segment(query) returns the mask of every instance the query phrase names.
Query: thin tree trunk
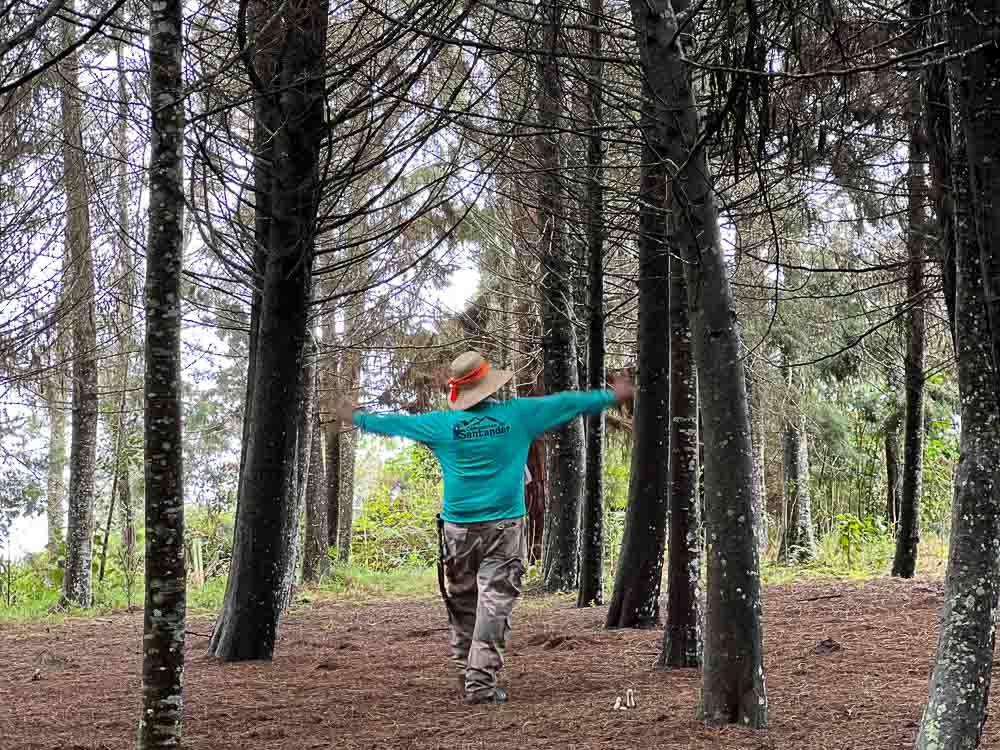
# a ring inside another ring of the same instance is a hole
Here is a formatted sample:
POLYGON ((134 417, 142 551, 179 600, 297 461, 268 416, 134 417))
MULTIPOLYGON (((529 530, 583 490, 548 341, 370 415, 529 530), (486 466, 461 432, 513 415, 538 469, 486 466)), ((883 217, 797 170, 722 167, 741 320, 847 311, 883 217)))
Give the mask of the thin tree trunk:
POLYGON ((300 419, 297 431, 296 477, 293 495, 286 506, 288 514, 287 523, 290 536, 283 566, 284 570, 284 580, 282 586, 282 610, 290 607, 293 601, 299 561, 302 544, 300 529, 305 506, 310 470, 312 432, 312 418, 316 394, 315 381, 315 346, 307 346, 303 377, 304 382, 301 395, 302 403, 298 406, 300 419))
POLYGON ((633 459, 624 529, 613 592, 606 620, 606 627, 653 627, 659 623, 659 604, 669 498, 668 456, 671 427, 669 417, 670 389, 670 359, 669 288, 670 254, 666 245, 666 175, 663 157, 666 148, 655 122, 656 112, 652 94, 644 84, 643 153, 641 171, 639 229, 637 368, 639 373, 633 421, 633 459))
POLYGON ((687 294, 683 267, 679 258, 672 257, 670 264, 670 357, 670 447, 669 462, 670 508, 669 519, 667 611, 662 648, 658 663, 660 667, 700 667, 703 650, 699 591, 702 548, 698 495, 698 394, 697 375, 693 353, 687 306, 687 294))
POLYGON ((340 437, 339 460, 338 464, 339 472, 339 515, 337 537, 338 563, 349 563, 351 554, 351 544, 353 536, 353 512, 355 477, 355 462, 357 434, 357 430, 349 430, 341 433, 340 437))
MULTIPOLYGON (((537 219, 540 227, 541 315, 544 380, 547 391, 553 393, 578 388, 577 345, 572 316, 572 284, 563 222, 564 203, 558 130, 562 119, 563 96, 559 57, 561 46, 562 6, 560 0, 545 0, 540 8, 544 30, 543 50, 538 57, 540 87, 537 150, 540 169, 537 219)), ((583 476, 585 465, 583 418, 578 417, 551 433, 549 451, 545 549, 543 561, 545 586, 548 591, 574 590, 578 579, 580 510, 583 493, 583 476)))
POLYGON ((719 229, 719 217, 704 149, 694 150, 699 135, 699 120, 689 68, 682 53, 678 19, 669 0, 631 0, 630 5, 639 48, 641 67, 652 89, 667 162, 685 168, 671 179, 674 223, 670 244, 678 248, 685 263, 691 330, 698 372, 705 461, 705 512, 708 568, 702 687, 699 715, 709 723, 764 727, 768 720, 763 666, 759 559, 754 528, 752 449, 739 337, 719 229))
POLYGON ((186 590, 182 448, 181 278, 183 257, 183 151, 184 117, 182 88, 182 4, 177 0, 165 0, 150 7, 150 99, 161 104, 152 109, 149 184, 149 233, 147 245, 145 397, 145 514, 146 518, 145 595, 143 650, 143 702, 138 741, 139 750, 181 747, 183 708, 182 692, 185 642, 186 590))
MULTIPOLYGON (((927 701, 915 746, 919 750, 971 750, 979 745, 986 718, 993 666, 996 612, 1000 587, 1000 429, 997 424, 999 372, 993 348, 998 332, 988 309, 993 281, 983 271, 997 266, 1000 235, 1000 139, 997 134, 1000 117, 1000 60, 991 45, 952 61, 954 123, 952 160, 956 239, 956 337, 961 408, 960 458, 956 470, 950 548, 940 632, 927 701)), ((1000 25, 1000 12, 994 4, 982 0, 954 1, 947 14, 953 52, 991 41, 991 30, 1000 25)))
POLYGON ((762 403, 761 384, 756 378, 749 360, 744 352, 744 369, 747 392, 747 399, 751 429, 751 438, 753 446, 753 467, 754 473, 753 496, 758 552, 762 558, 766 553, 768 540, 768 521, 766 508, 765 465, 766 442, 765 421, 762 403))
POLYGON ((314 398, 309 427, 312 432, 310 447, 309 471, 306 490, 305 511, 305 535, 303 557, 303 581, 311 583, 317 582, 326 575, 328 567, 328 545, 327 512, 325 492, 326 476, 323 451, 323 432, 320 420, 320 397, 314 398))
MULTIPOLYGON (((339 543, 341 470, 340 465, 341 444, 339 423, 332 418, 334 404, 343 394, 339 383, 342 358, 334 354, 327 356, 324 372, 324 397, 331 406, 327 411, 329 420, 323 428, 325 447, 325 488, 324 495, 327 512, 327 550, 337 548, 339 543)), ((332 313, 327 315, 327 322, 324 327, 324 340, 328 346, 334 341, 336 336, 335 320, 332 313)))
POLYGON ((947 70, 945 65, 929 65, 924 70, 924 118, 927 130, 927 142, 930 185, 937 221, 937 253, 942 271, 942 284, 952 342, 955 347, 955 310, 956 290, 955 267, 954 191, 952 181, 951 106, 949 101, 947 70))
MULTIPOLYGON (((603 299, 604 217, 603 175, 604 169, 602 125, 603 64, 601 60, 602 36, 600 27, 604 13, 604 0, 590 0, 590 75, 588 81, 588 144, 587 221, 589 308, 589 361, 587 370, 591 389, 605 388, 605 327, 603 299)), ((586 440, 586 481, 582 514, 580 576, 577 606, 603 605, 603 487, 605 415, 601 413, 587 417, 586 440)))
MULTIPOLYGON (((65 488, 63 475, 66 461, 64 400, 65 396, 64 378, 62 372, 62 363, 57 363, 50 376, 46 393, 50 428, 49 436, 46 499, 47 533, 47 549, 52 563, 56 560, 61 546, 64 540, 64 525, 65 521, 64 498, 65 488)), ((62 356, 57 353, 57 359, 62 356)))
POLYGON ((923 421, 925 325, 924 318, 924 279, 925 243, 922 235, 925 230, 924 209, 925 193, 923 136, 919 117, 920 97, 918 73, 911 71, 910 132, 908 190, 907 254, 908 258, 907 298, 912 306, 907 318, 907 348, 905 360, 905 416, 904 421, 902 494, 892 575, 911 579, 916 571, 919 537, 919 518, 922 489, 924 428, 923 421))
MULTIPOLYGON (((96 357, 95 288, 90 232, 89 197, 86 158, 83 149, 81 107, 79 100, 79 53, 73 52, 61 64, 63 80, 62 86, 63 174, 66 202, 65 246, 69 260, 67 282, 72 311, 73 358, 72 363, 72 427, 65 568, 62 595, 63 602, 86 606, 91 602, 91 569, 94 526, 94 491, 98 410, 98 378, 96 357)), ((67 48, 73 43, 76 26, 69 20, 63 20, 63 43, 67 48)), ((76 12, 71 1, 66 7, 67 18, 76 12)))
POLYGON ((787 563, 809 561, 815 556, 815 536, 812 524, 810 481, 810 470, 808 456, 808 434, 805 416, 802 412, 803 389, 790 364, 797 354, 790 341, 784 344, 784 374, 789 396, 783 434, 784 503, 786 510, 785 527, 778 558, 787 563))
MULTIPOLYGON (((127 387, 130 356, 136 347, 135 320, 132 307, 137 301, 137 270, 130 239, 128 164, 129 98, 124 56, 124 43, 119 39, 116 48, 118 94, 117 153, 117 192, 118 236, 117 259, 119 264, 120 290, 118 308, 118 318, 123 328, 119 352, 122 358, 123 375, 121 379, 123 392, 121 429, 128 435, 132 424, 125 416, 128 402, 124 393, 127 387)), ((124 564, 134 566, 137 562, 135 553, 136 537, 135 510, 132 500, 130 482, 130 462, 126 459, 118 463, 118 481, 121 534, 124 564)), ((123 441, 123 447, 128 443, 127 436, 123 441)))
MULTIPOLYGON (((103 535, 99 566, 98 580, 102 582, 105 574, 111 527, 114 516, 114 511, 119 494, 119 484, 122 480, 123 468, 126 462, 123 457, 124 417, 126 407, 128 372, 128 356, 127 349, 125 353, 120 353, 120 365, 117 379, 121 387, 117 413, 111 415, 110 421, 114 447, 112 488, 109 503, 109 508, 103 535)), ((127 481, 127 466, 125 472, 125 481, 127 481)), ((123 529, 123 541, 125 535, 123 529)))
POLYGON ((272 658, 277 633, 284 569, 290 537, 288 503, 295 501, 296 437, 302 400, 304 348, 307 334, 309 287, 314 249, 318 200, 319 152, 324 130, 324 95, 321 70, 324 57, 328 11, 326 3, 317 2, 291 8, 281 24, 280 62, 277 92, 268 92, 283 115, 274 143, 268 257, 263 286, 251 412, 253 424, 246 453, 230 574, 224 605, 210 643, 210 652, 228 661, 272 658))
POLYGON ((336 422, 332 422, 327 424, 324 430, 325 434, 326 464, 326 491, 325 495, 328 523, 328 548, 335 548, 339 547, 340 523, 340 511, 341 467, 340 456, 341 448, 340 431, 336 422))
MULTIPOLYGON (((339 497, 339 515, 337 531, 338 562, 345 563, 350 562, 353 529, 356 445, 358 433, 353 429, 341 433, 338 461, 339 497)), ((360 389, 362 358, 360 344, 365 306, 365 296, 363 292, 353 294, 345 312, 344 340, 352 347, 345 352, 343 362, 344 385, 348 393, 355 396, 360 389)), ((367 275, 367 262, 359 266, 358 278, 363 280, 367 275)))
POLYGON ((884 428, 884 439, 886 470, 887 493, 886 502, 886 517, 888 525, 894 530, 898 521, 901 504, 902 490, 899 449, 900 409, 894 409, 886 421, 884 428))
POLYGON ((815 536, 812 524, 809 459, 808 458, 808 435, 805 416, 800 413, 787 416, 784 434, 784 467, 785 491, 788 516, 780 558, 787 562, 804 562, 812 559, 815 555, 815 536))

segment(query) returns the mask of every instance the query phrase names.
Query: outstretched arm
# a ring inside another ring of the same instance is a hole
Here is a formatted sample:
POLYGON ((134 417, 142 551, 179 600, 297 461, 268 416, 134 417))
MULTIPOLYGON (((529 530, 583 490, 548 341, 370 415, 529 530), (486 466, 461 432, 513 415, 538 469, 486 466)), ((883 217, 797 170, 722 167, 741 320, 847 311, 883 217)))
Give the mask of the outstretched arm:
POLYGON ((570 391, 547 396, 521 399, 520 415, 522 423, 530 434, 539 434, 559 426, 582 414, 597 413, 632 397, 634 388, 631 380, 623 375, 614 379, 612 390, 570 391))
POLYGON ((415 415, 404 415, 394 414, 376 415, 357 410, 350 401, 341 401, 337 408, 337 416, 344 425, 352 424, 365 431, 386 436, 404 437, 428 445, 443 439, 444 421, 439 414, 434 412, 415 415))

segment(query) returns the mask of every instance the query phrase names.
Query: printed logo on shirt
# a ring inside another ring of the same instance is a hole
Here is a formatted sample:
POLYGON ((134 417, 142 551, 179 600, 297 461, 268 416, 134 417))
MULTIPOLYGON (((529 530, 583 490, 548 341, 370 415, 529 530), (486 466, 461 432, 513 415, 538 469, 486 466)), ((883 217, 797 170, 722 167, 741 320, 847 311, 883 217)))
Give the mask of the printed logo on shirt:
POLYGON ((511 432, 511 426, 495 418, 487 416, 463 420, 455 424, 453 430, 453 436, 455 440, 473 439, 505 434, 511 432))

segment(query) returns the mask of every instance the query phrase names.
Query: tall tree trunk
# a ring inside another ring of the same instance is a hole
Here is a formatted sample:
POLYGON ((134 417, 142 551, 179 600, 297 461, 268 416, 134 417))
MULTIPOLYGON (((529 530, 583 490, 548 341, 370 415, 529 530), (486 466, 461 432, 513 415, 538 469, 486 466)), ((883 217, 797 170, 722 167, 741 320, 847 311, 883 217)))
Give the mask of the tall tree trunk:
POLYGON ((139 750, 181 747, 183 710, 182 692, 185 642, 186 590, 182 448, 181 282, 183 243, 183 151, 184 119, 182 88, 182 17, 180 0, 165 0, 150 6, 150 100, 160 104, 152 109, 150 156, 146 299, 145 418, 145 596, 143 650, 143 702, 138 741, 139 750))
MULTIPOLYGON (((327 357, 323 375, 323 399, 330 405, 326 411, 329 419, 323 427, 325 447, 325 485, 324 496, 326 505, 327 525, 327 550, 335 548, 339 546, 341 469, 340 464, 341 443, 339 422, 333 418, 333 406, 343 394, 339 383, 342 357, 332 353, 327 357)), ((335 320, 332 313, 327 316, 323 337, 328 347, 335 341, 336 333, 335 320)))
POLYGON ((254 424, 253 406, 255 402, 254 390, 257 374, 261 312, 263 303, 262 292, 266 272, 271 229, 276 134, 281 124, 280 111, 275 102, 275 82, 277 46, 279 41, 280 24, 272 24, 266 33, 263 28, 278 6, 275 0, 256 0, 248 5, 247 16, 248 33, 255 47, 251 62, 255 75, 263 89, 257 92, 253 102, 254 119, 253 134, 254 151, 253 160, 254 243, 250 278, 250 306, 246 384, 244 402, 239 477, 237 488, 236 517, 242 504, 247 453, 254 424))
POLYGON ((790 342, 786 342, 783 353, 784 363, 784 373, 789 395, 784 427, 783 446, 784 499, 786 510, 785 528, 778 557, 785 562, 805 562, 815 557, 815 537, 812 523, 810 481, 810 469, 808 455, 808 435, 806 419, 802 412, 803 388, 791 365, 796 353, 790 342))
POLYGON ((666 245, 666 175, 664 157, 666 146, 656 122, 656 110, 652 94, 645 86, 642 127, 644 133, 641 171, 639 223, 637 370, 638 381, 633 422, 633 457, 624 529, 613 592, 606 620, 606 627, 651 627, 657 624, 669 498, 668 456, 671 427, 669 419, 670 387, 670 363, 669 290, 670 254, 666 245))
POLYGON ((297 442, 296 471, 294 491, 286 508, 289 538, 285 557, 283 561, 284 579, 282 586, 282 610, 290 607, 293 601, 301 548, 302 546, 300 529, 305 506, 310 470, 312 432, 312 419, 316 394, 315 381, 315 347, 307 344, 301 394, 302 403, 298 406, 299 420, 297 431, 297 442))
POLYGON ((800 413, 787 415, 784 433, 784 486, 787 518, 780 556, 784 562, 805 562, 815 557, 815 537, 812 524, 809 459, 808 454, 808 435, 805 416, 800 413))
POLYGON ((758 552, 762 558, 766 553, 768 540, 767 534, 768 522, 766 503, 765 468, 766 441, 765 418, 761 391, 762 383, 755 377, 751 363, 744 350, 744 375, 746 383, 750 425, 753 450, 753 501, 758 552))
POLYGON ((925 348, 924 291, 925 232, 924 205, 926 191, 924 175, 924 137, 921 131, 919 75, 911 71, 909 170, 907 181, 908 199, 907 253, 908 259, 907 298, 912 306, 907 319, 907 348, 905 360, 905 416, 904 421, 902 494, 892 575, 911 579, 916 571, 919 536, 919 518, 922 489, 923 457, 924 372, 925 348))
MULTIPOLYGON (((337 533, 338 562, 345 563, 350 561, 353 525, 356 445, 358 433, 353 429, 341 433, 338 460, 339 497, 339 515, 337 533)), ((360 389, 362 361, 361 343, 365 310, 365 293, 359 292, 352 295, 345 311, 344 339, 351 348, 345 352, 342 364, 343 386, 353 398, 360 389)), ((367 277, 367 263, 363 262, 358 268, 358 279, 362 280, 367 277)))
POLYGON ((311 583, 316 582, 326 575, 328 567, 328 540, 326 494, 326 476, 323 451, 323 430, 320 421, 320 399, 318 394, 313 400, 313 408, 310 417, 309 428, 312 432, 305 504, 305 535, 303 555, 303 581, 311 583))
MULTIPOLYGON (((132 310, 136 303, 137 275, 135 258, 130 238, 128 169, 129 92, 124 57, 124 43, 119 39, 116 48, 118 95, 118 121, 116 125, 117 179, 116 209, 118 218, 117 245, 117 260, 119 264, 120 291, 118 305, 118 319, 123 327, 119 353, 122 358, 122 401, 123 411, 128 411, 129 400, 126 395, 130 358, 136 346, 135 321, 132 310)), ((130 464, 127 458, 118 463, 119 511, 124 564, 133 566, 136 562, 135 546, 137 541, 134 509, 130 484, 130 464)), ((132 423, 123 413, 121 428, 127 432, 122 445, 127 446, 127 439, 132 423)))
MULTIPOLYGON (((899 435, 902 410, 896 406, 890 414, 884 425, 884 441, 887 491, 886 502, 886 521, 894 531, 898 521, 902 495, 901 466, 899 451, 899 435)), ((895 393, 894 384, 890 381, 890 392, 895 393)))
POLYGON ((349 430, 341 433, 340 437, 339 460, 339 515, 337 537, 338 562, 347 564, 350 560, 353 531, 353 514, 355 478, 355 463, 357 436, 357 430, 349 430))
POLYGON ((758 728, 767 724, 767 702, 764 683, 759 566, 752 502, 753 458, 739 336, 719 230, 719 217, 705 151, 695 148, 700 128, 689 67, 683 56, 677 16, 669 0, 629 0, 639 48, 641 68, 652 89, 666 162, 684 167, 671 181, 674 206, 671 245, 678 248, 685 263, 692 337, 697 363, 705 461, 705 512, 708 568, 702 687, 699 715, 711 724, 735 723, 758 728))
MULTIPOLYGON (((589 342, 588 384, 591 389, 605 388, 605 328, 603 298, 604 228, 604 202, 603 185, 604 169, 602 125, 603 64, 601 60, 602 40, 601 25, 604 12, 604 0, 590 0, 590 15, 589 52, 591 56, 588 84, 588 144, 587 220, 589 305, 588 310, 589 342)), ((577 606, 603 605, 603 487, 605 415, 601 413, 587 417, 586 442, 586 479, 583 504, 581 536, 580 576, 577 606)))
POLYGON ((308 318, 309 286, 314 249, 319 192, 318 179, 319 150, 324 130, 324 95, 322 74, 328 12, 326 3, 316 2, 294 7, 282 21, 278 89, 272 93, 283 116, 274 140, 268 256, 263 286, 251 412, 253 423, 246 454, 233 550, 233 559, 223 608, 210 643, 210 652, 228 661, 272 658, 281 606, 283 574, 290 536, 287 504, 295 501, 296 437, 302 400, 304 351, 308 318))
POLYGON ((698 492, 698 388, 687 306, 687 294, 683 267, 679 258, 672 257, 670 263, 670 439, 669 470, 670 498, 667 587, 667 610, 662 649, 658 662, 659 667, 700 667, 703 649, 699 592, 702 549, 698 492))
POLYGON ((978 747, 986 719, 993 664, 996 613, 1000 586, 1000 432, 997 422, 1000 369, 995 355, 999 321, 989 308, 997 304, 991 270, 998 268, 1000 235, 1000 61, 993 44, 993 30, 1000 26, 1000 8, 986 0, 955 0, 948 10, 948 29, 953 53, 984 45, 972 53, 952 58, 955 127, 953 138, 954 225, 956 233, 956 337, 961 408, 960 458, 956 470, 950 549, 939 638, 929 692, 916 743, 917 750, 969 750, 978 747))
POLYGON ((952 182, 951 106, 948 94, 948 79, 946 65, 928 65, 924 70, 923 100, 924 116, 927 132, 927 145, 930 182, 929 186, 937 221, 937 255, 942 271, 942 284, 952 341, 954 347, 956 286, 955 265, 954 193, 952 182))
MULTIPOLYGON (((541 233, 540 241, 542 350, 545 387, 549 393, 578 389, 577 345, 572 315, 573 293, 564 226, 564 198, 558 133, 562 117, 563 97, 559 57, 561 47, 562 5, 560 0, 544 0, 541 9, 544 37, 538 65, 540 78, 538 156, 540 166, 537 215, 541 233)), ((583 418, 578 417, 551 433, 548 472, 549 484, 547 496, 545 551, 543 560, 545 587, 550 591, 576 589, 578 574, 580 509, 583 492, 583 472, 585 465, 583 418)))
MULTIPOLYGON (((65 446, 65 413, 64 409, 65 391, 64 377, 62 372, 63 364, 59 361, 52 369, 48 382, 46 393, 50 429, 49 434, 46 500, 47 535, 47 549, 52 561, 56 561, 60 546, 64 540, 64 525, 65 521, 64 498, 65 491, 64 474, 66 457, 65 446)), ((56 353, 56 359, 61 360, 62 354, 56 353)))
MULTIPOLYGON (((69 258, 67 284, 71 301, 73 354, 72 367, 72 426, 65 569, 62 594, 63 602, 89 606, 91 599, 91 570, 94 527, 94 491, 98 410, 98 383, 95 322, 96 314, 94 273, 90 233, 89 196, 86 158, 83 148, 81 109, 79 100, 79 53, 73 52, 61 64, 63 80, 61 96, 62 112, 64 184, 66 203, 65 248, 69 258)), ((73 43, 76 27, 71 20, 63 20, 63 43, 67 48, 73 43)), ((71 1, 65 8, 69 16, 76 12, 71 1)))
POLYGON ((120 496, 119 487, 122 480, 122 469, 125 465, 125 481, 127 481, 127 465, 123 455, 124 423, 124 417, 126 406, 128 369, 127 355, 118 361, 124 364, 118 366, 117 380, 122 384, 117 408, 108 418, 113 445, 112 489, 110 495, 108 513, 104 530, 101 549, 98 576, 98 581, 103 583, 106 567, 106 562, 109 545, 111 527, 117 502, 120 496))

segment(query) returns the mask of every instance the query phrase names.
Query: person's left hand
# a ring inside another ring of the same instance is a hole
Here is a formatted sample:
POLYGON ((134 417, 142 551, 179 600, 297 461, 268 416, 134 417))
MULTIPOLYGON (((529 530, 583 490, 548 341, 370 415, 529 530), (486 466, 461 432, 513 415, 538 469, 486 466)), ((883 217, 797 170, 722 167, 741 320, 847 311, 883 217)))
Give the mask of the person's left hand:
POLYGON ((353 415, 356 409, 352 400, 346 398, 342 398, 337 403, 335 410, 336 417, 342 424, 345 429, 351 428, 353 421, 353 415))

